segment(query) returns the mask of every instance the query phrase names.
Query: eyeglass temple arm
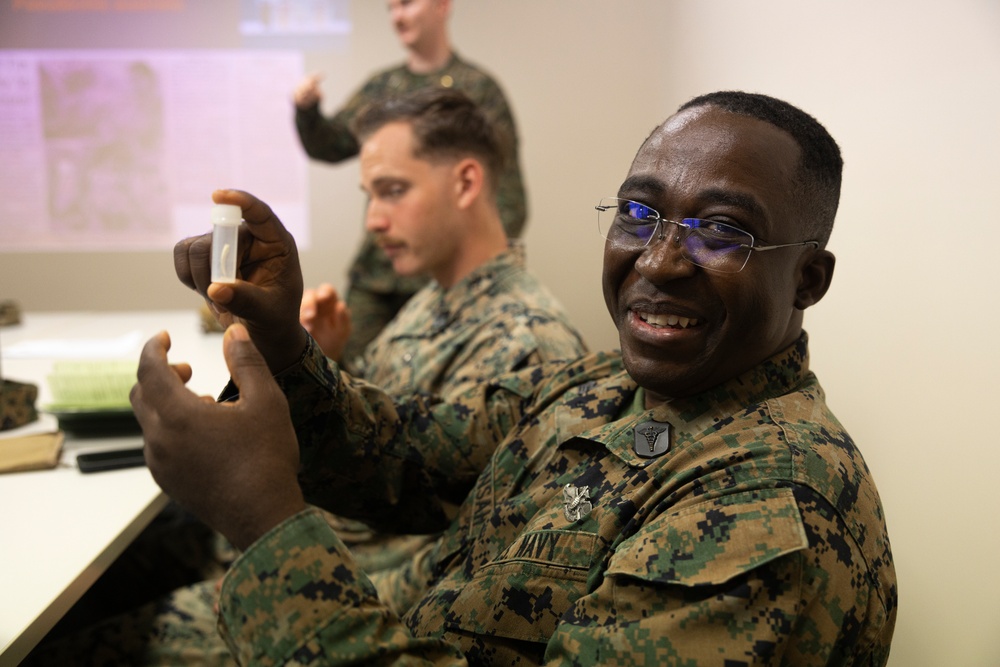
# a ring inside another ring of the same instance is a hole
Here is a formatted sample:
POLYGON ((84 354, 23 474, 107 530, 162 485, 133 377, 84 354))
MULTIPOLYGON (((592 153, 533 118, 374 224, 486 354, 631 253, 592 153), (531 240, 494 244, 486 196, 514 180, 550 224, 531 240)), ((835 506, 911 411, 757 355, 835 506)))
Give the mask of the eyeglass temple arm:
POLYGON ((808 240, 810 241, 764 246, 747 246, 754 251, 762 251, 804 245, 811 245, 815 248, 820 248, 820 242, 813 240, 808 240))

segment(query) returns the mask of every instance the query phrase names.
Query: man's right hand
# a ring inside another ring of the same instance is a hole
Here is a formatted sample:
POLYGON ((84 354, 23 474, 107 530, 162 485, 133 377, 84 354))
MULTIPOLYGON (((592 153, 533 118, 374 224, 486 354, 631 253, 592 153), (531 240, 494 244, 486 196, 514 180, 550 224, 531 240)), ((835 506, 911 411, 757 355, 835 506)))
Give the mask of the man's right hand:
POLYGON ((305 290, 300 309, 300 322, 305 329, 316 341, 327 357, 339 362, 352 330, 351 316, 349 310, 332 285, 323 282, 318 288, 305 290))
POLYGON ((296 87, 293 92, 293 101, 298 109, 305 110, 319 104, 322 99, 322 93, 319 85, 322 78, 322 74, 312 74, 303 79, 296 87))
POLYGON ((242 325, 235 324, 224 333, 224 355, 240 397, 236 401, 217 403, 211 397, 194 395, 185 385, 192 373, 189 364, 170 364, 167 355, 171 343, 166 331, 154 336, 144 345, 137 372, 137 381, 130 393, 130 403, 142 428, 146 462, 155 481, 172 498, 229 539, 237 548, 244 549, 273 527, 306 507, 297 479, 299 467, 299 449, 287 401, 242 325))
POLYGON ((239 231, 237 277, 236 283, 211 283, 211 234, 183 239, 174 248, 175 269, 180 280, 203 296, 224 327, 236 321, 245 325, 253 341, 274 374, 297 362, 307 343, 307 335, 299 322, 299 305, 302 299, 303 283, 295 241, 266 203, 245 192, 234 190, 218 190, 213 193, 214 202, 241 206, 244 221, 239 231))

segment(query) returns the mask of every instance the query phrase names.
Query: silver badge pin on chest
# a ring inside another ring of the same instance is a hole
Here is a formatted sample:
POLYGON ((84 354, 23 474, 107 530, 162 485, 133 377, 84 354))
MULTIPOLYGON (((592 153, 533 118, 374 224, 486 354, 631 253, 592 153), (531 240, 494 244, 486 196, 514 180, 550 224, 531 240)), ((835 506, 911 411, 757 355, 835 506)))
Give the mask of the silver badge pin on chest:
POLYGON ((566 484, 563 489, 564 513, 567 521, 572 522, 578 521, 588 515, 591 511, 593 507, 590 498, 590 490, 588 486, 575 486, 571 484, 566 484))

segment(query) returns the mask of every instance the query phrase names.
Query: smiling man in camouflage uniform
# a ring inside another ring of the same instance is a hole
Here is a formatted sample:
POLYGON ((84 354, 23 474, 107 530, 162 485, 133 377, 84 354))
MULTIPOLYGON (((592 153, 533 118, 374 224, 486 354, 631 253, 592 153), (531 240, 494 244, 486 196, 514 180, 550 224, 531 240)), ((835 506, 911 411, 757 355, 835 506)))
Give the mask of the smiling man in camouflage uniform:
POLYGON ((245 260, 266 270, 232 286, 209 283, 208 238, 182 242, 176 257, 182 279, 241 319, 226 333, 225 350, 240 396, 237 402, 214 405, 184 389, 188 368, 169 366, 167 334, 152 338, 143 351, 132 402, 145 433, 149 469, 164 489, 245 550, 223 581, 219 629, 242 664, 384 664, 407 655, 410 664, 733 665, 885 665, 896 614, 896 582, 881 502, 862 455, 830 410, 810 365, 802 312, 822 299, 832 279, 834 257, 826 248, 839 198, 841 159, 836 143, 812 117, 785 103, 759 94, 719 93, 692 100, 655 130, 640 148, 617 197, 598 206, 605 241, 604 296, 620 334, 621 353, 595 354, 570 363, 529 368, 445 397, 396 404, 377 390, 338 371, 303 331, 296 316, 301 279, 292 239, 265 205, 243 192, 219 191, 215 201, 240 205, 255 242, 245 260), (425 595, 401 616, 387 609, 344 545, 309 503, 374 522, 385 530, 447 530, 432 559, 425 595), (451 522, 445 503, 466 498, 451 522))

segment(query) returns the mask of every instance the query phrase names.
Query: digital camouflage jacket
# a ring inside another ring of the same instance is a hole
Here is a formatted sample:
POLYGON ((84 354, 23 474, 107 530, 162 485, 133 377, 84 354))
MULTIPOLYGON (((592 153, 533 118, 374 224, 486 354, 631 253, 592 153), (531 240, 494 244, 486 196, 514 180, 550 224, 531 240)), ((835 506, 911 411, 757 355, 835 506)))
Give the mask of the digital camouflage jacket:
POLYGON ((896 614, 896 582, 881 502, 860 452, 826 405, 823 392, 809 368, 805 335, 793 346, 741 376, 704 393, 649 409, 616 355, 598 353, 568 364, 540 366, 474 386, 443 402, 415 400, 398 406, 372 387, 342 374, 313 346, 299 369, 281 378, 297 427, 303 466, 300 480, 308 501, 343 514, 364 517, 387 529, 446 530, 433 559, 433 580, 421 600, 400 618, 380 603, 370 583, 319 514, 311 509, 285 521, 249 548, 228 573, 221 592, 219 629, 242 664, 345 664, 352 661, 387 664, 406 655, 409 664, 712 665, 885 665, 896 614), (448 522, 442 503, 467 493, 456 520, 448 522))

